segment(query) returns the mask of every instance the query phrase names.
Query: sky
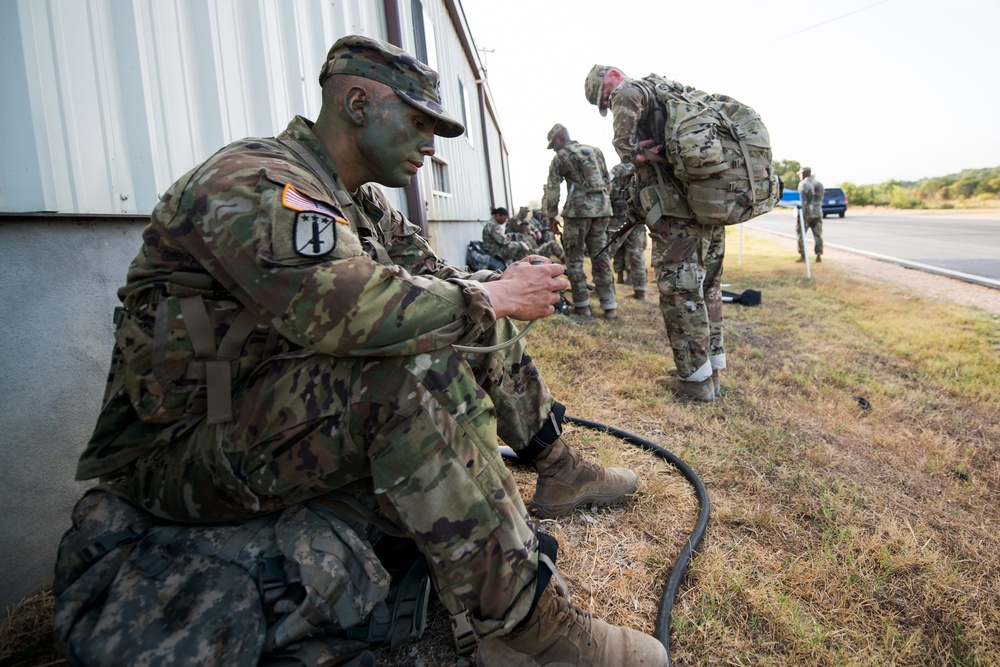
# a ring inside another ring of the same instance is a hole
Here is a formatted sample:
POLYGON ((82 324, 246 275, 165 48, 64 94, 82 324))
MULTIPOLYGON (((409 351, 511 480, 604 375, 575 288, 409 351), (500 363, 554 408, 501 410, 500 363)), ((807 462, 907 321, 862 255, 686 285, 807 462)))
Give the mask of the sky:
POLYGON ((769 129, 775 160, 794 160, 810 167, 825 186, 905 181, 956 173, 964 169, 1000 167, 1000 0, 758 0, 740 2, 730 0, 462 0, 462 6, 485 67, 509 153, 514 207, 540 201, 553 151, 546 150, 546 133, 557 121, 567 127, 572 139, 601 148, 610 168, 620 161, 612 146, 612 121, 585 100, 583 82, 593 64, 615 65, 634 78, 656 73, 710 93, 725 93, 756 109, 769 129))

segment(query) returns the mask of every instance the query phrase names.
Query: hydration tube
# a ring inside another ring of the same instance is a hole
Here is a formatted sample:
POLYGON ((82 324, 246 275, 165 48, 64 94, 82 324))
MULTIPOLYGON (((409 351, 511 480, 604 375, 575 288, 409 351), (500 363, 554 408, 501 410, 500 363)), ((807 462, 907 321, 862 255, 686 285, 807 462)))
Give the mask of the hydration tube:
MULTIPOLYGON (((666 650, 668 667, 671 663, 670 656, 670 629, 672 608, 678 589, 690 563, 691 556, 703 537, 710 517, 710 502, 705 485, 691 468, 678 457, 655 443, 614 427, 566 415, 563 421, 610 434, 648 451, 672 464, 694 487, 699 506, 698 517, 694 528, 675 562, 662 595, 655 623, 653 636, 660 641, 666 650)), ((488 353, 501 350, 515 343, 528 333, 534 324, 534 320, 528 323, 525 328, 509 340, 496 345, 483 347, 452 345, 455 350, 464 353, 488 353)), ((505 457, 517 459, 516 453, 508 446, 500 446, 501 452, 505 457)))
POLYGON ((698 517, 694 528, 679 555, 672 570, 662 595, 654 628, 654 635, 663 645, 667 651, 668 665, 671 665, 669 648, 671 615, 674 599, 691 559, 692 553, 698 546, 706 530, 710 514, 710 502, 705 485, 687 464, 669 451, 649 441, 614 427, 566 415, 564 421, 611 434, 629 443, 640 447, 671 463, 694 487, 699 505, 698 517))
MULTIPOLYGON (((699 505, 699 511, 695 526, 676 560, 662 594, 655 623, 653 636, 666 648, 669 667, 670 663, 670 630, 672 607, 681 582, 688 567, 693 552, 698 546, 706 530, 710 514, 710 502, 705 485, 689 466, 674 454, 656 444, 620 429, 595 422, 565 415, 564 421, 611 434, 629 443, 640 447, 667 461, 679 470, 682 474, 694 487, 699 505)), ((517 461, 517 454, 509 447, 504 445, 499 448, 504 457, 517 461)))

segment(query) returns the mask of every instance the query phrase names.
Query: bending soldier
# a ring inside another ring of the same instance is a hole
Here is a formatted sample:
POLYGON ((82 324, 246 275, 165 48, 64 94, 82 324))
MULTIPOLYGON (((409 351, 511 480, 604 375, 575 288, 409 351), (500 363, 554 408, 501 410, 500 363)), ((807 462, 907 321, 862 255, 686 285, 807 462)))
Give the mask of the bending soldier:
MULTIPOLYGON (((672 202, 659 202, 663 208, 676 202, 671 212, 647 221, 652 242, 653 265, 656 270, 661 309, 677 372, 677 379, 662 378, 662 383, 680 396, 708 402, 713 401, 721 392, 719 372, 727 366, 723 344, 721 280, 725 247, 725 227, 699 224, 687 208, 682 194, 675 191, 672 202)), ((636 193, 659 184, 654 165, 644 158, 643 149, 662 148, 664 131, 655 120, 663 111, 654 92, 655 82, 650 78, 630 79, 617 67, 594 65, 585 81, 585 94, 590 103, 597 106, 603 116, 611 109, 614 121, 613 144, 623 163, 633 163, 636 193)), ((636 206, 646 212, 653 209, 640 204, 636 206)), ((661 188, 671 187, 668 181, 661 188)))

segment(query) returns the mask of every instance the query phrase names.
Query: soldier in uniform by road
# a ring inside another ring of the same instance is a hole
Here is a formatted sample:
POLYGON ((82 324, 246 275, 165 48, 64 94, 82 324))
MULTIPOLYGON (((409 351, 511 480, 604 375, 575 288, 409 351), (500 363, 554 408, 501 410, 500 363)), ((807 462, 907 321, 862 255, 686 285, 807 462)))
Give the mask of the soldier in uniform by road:
MULTIPOLYGON (((823 224, 822 207, 824 192, 824 186, 812 174, 810 167, 802 167, 799 174, 801 179, 798 188, 801 198, 802 211, 806 230, 811 230, 813 235, 816 262, 820 263, 823 250, 822 228, 823 224)), ((796 232, 799 257, 796 262, 805 262, 805 241, 801 224, 796 218, 796 232)))
MULTIPOLYGON (((533 320, 550 315, 564 286, 563 268, 535 255, 498 273, 467 274, 445 264, 373 183, 402 188, 434 153, 435 137, 459 137, 465 129, 441 107, 438 74, 404 51, 368 37, 347 36, 334 43, 321 69, 322 106, 316 122, 297 116, 277 138, 243 138, 222 149, 169 187, 154 211, 119 297, 123 300, 109 390, 96 430, 79 463, 78 478, 115 480, 120 493, 155 516, 183 523, 238 521, 326 494, 358 480, 369 483, 384 514, 413 539, 429 563, 437 584, 449 589, 470 614, 480 638, 478 664, 667 665, 666 654, 658 639, 596 620, 573 604, 555 580, 555 540, 534 531, 512 476, 500 456, 498 436, 539 472, 533 504, 542 516, 560 516, 585 503, 614 504, 636 489, 635 473, 587 463, 559 437, 564 408, 555 401, 520 341, 491 355, 460 352, 453 345, 492 345, 515 335, 510 318, 533 320)), ((139 641, 122 627, 117 642, 139 641)), ((156 655, 167 663, 172 646, 162 646, 156 655)))
POLYGON ((610 262, 606 253, 596 256, 606 243, 606 232, 612 212, 609 193, 610 179, 604 158, 600 149, 571 140, 567 129, 557 122, 548 133, 548 148, 557 152, 550 164, 545 199, 550 222, 557 217, 561 183, 565 180, 568 188, 567 200, 562 212, 563 222, 562 237, 566 260, 566 269, 571 288, 574 313, 586 318, 592 317, 583 260, 585 255, 591 258, 593 278, 605 318, 609 320, 617 319, 617 307, 610 262))
MULTIPOLYGON (((659 188, 676 203, 670 215, 662 215, 654 221, 647 221, 652 242, 652 262, 656 271, 661 309, 676 368, 677 378, 661 378, 657 382, 683 397, 709 402, 721 395, 720 371, 727 366, 723 344, 723 325, 721 291, 721 279, 725 246, 725 227, 698 224, 684 203, 684 196, 668 181, 659 188)), ((645 150, 662 150, 665 130, 654 119, 664 112, 654 92, 655 83, 646 79, 630 79, 618 67, 595 65, 585 78, 585 94, 588 101, 599 108, 602 115, 612 110, 614 131, 613 144, 622 162, 634 164, 635 193, 656 191, 658 180, 654 165, 644 155, 645 150)), ((640 203, 633 206, 647 214, 653 208, 640 203)))
MULTIPOLYGON (((645 262, 645 250, 647 245, 646 226, 639 220, 625 236, 614 242, 607 251, 613 258, 613 268, 618 277, 618 284, 626 284, 626 279, 633 288, 633 298, 644 301, 647 288, 647 270, 645 262)), ((610 194, 613 213, 612 223, 609 227, 609 234, 616 232, 636 215, 630 211, 631 187, 634 165, 621 163, 611 169, 612 176, 610 194)))
POLYGON ((483 250, 489 254, 498 256, 508 262, 518 261, 530 255, 530 250, 526 244, 512 239, 507 232, 509 214, 506 208, 499 207, 492 210, 491 220, 487 221, 482 232, 482 242, 483 250))

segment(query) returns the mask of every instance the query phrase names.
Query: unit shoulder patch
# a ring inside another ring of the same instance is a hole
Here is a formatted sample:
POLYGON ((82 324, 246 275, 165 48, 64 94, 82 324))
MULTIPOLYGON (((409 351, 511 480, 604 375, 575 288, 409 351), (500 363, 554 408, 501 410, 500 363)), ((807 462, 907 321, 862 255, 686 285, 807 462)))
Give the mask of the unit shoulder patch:
POLYGON ((337 224, 349 226, 349 221, 336 211, 299 193, 293 186, 286 184, 282 194, 282 206, 295 211, 293 235, 294 249, 297 254, 307 257, 316 257, 328 254, 337 247, 337 224))

